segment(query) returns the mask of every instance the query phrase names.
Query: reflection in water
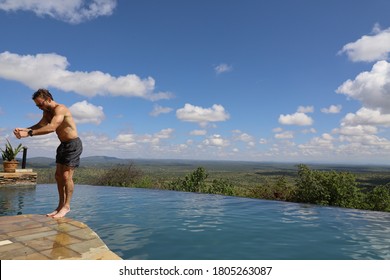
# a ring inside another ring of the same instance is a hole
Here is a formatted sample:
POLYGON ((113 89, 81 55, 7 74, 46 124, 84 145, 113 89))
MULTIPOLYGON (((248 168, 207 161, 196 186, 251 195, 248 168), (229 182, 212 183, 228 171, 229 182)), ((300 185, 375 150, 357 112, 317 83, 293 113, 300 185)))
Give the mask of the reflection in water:
POLYGON ((2 187, 0 190, 0 216, 13 215, 21 215, 26 199, 30 201, 34 199, 35 191, 35 186, 11 186, 9 187, 2 187))
MULTIPOLYGON (((157 190, 88 186, 77 185, 73 196, 72 207, 69 217, 84 222, 100 236, 110 249, 125 259, 338 259, 390 259, 390 213, 373 212, 262 200, 157 190)), ((0 191, 0 215, 15 215, 19 213, 43 214, 52 209, 53 201, 58 200, 55 185, 38 185, 36 190, 0 191)), ((55 244, 63 241, 55 239, 55 244)))
POLYGON ((340 251, 354 259, 390 259, 390 217, 389 213, 339 208, 327 207, 320 207, 312 205, 292 204, 286 204, 283 208, 283 216, 282 221, 286 223, 298 223, 301 228, 305 228, 305 232, 310 240, 317 238, 324 240, 329 236, 328 240, 334 242, 335 244, 340 243, 340 251), (317 227, 316 231, 309 231, 307 227, 317 227))
POLYGON ((177 213, 178 218, 180 221, 179 230, 195 232, 201 232, 213 228, 220 230, 219 226, 223 223, 224 215, 224 205, 222 196, 210 196, 205 200, 203 196, 199 195, 197 196, 189 196, 185 197, 180 201, 178 201, 178 209, 180 209, 177 213))
POLYGON ((287 203, 282 205, 281 206, 281 211, 283 212, 282 221, 286 223, 301 223, 306 226, 314 226, 318 225, 315 221, 319 219, 318 213, 318 207, 310 206, 312 205, 294 204, 287 203))
POLYGON ((390 228, 388 224, 389 220, 389 213, 373 212, 368 211, 364 212, 351 210, 347 212, 348 218, 348 225, 343 233, 346 239, 349 238, 349 243, 353 250, 350 250, 351 256, 355 259, 377 259, 377 252, 381 252, 380 257, 383 259, 390 259, 390 228))
MULTIPOLYGON (((60 219, 53 219, 53 221, 57 222, 57 233, 52 236, 46 237, 47 240, 51 240, 52 242, 51 249, 46 252, 49 256, 50 259, 64 259, 71 258, 77 256, 77 254, 71 250, 65 247, 67 246, 74 243, 79 242, 78 240, 66 233, 60 230, 64 225, 61 221, 60 219)), ((66 231, 66 227, 61 230, 66 231)))

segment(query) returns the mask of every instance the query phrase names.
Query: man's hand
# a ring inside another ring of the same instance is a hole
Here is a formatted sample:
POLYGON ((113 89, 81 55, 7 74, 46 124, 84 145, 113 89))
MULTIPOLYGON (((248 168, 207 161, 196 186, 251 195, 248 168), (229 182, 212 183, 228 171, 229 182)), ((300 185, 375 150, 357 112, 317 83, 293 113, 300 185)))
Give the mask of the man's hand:
POLYGON ((29 136, 28 133, 29 129, 25 128, 15 128, 13 132, 15 136, 19 139, 24 138, 29 136))

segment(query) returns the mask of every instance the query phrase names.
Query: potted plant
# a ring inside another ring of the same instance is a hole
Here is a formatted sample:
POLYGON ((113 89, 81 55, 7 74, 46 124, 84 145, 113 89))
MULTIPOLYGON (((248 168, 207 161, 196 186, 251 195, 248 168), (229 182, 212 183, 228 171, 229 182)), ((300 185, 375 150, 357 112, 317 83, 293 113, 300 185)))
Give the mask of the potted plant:
POLYGON ((7 138, 7 142, 4 150, 0 148, 2 155, 3 162, 4 172, 15 172, 19 162, 15 159, 17 155, 23 148, 22 144, 20 144, 15 148, 13 148, 11 144, 7 138))

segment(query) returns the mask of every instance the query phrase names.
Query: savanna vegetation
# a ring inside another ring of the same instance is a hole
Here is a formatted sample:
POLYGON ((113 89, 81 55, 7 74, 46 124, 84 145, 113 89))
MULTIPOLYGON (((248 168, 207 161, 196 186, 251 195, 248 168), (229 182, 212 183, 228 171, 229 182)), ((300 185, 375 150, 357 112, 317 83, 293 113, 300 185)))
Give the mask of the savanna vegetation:
MULTIPOLYGON (((77 169, 74 179, 76 184, 98 185, 128 187, 155 188, 160 189, 234 196, 315 204, 327 206, 332 206, 390 212, 390 174, 384 169, 372 167, 368 168, 353 167, 347 168, 340 166, 337 170, 331 169, 327 166, 318 166, 311 168, 306 165, 263 165, 259 168, 245 163, 233 165, 225 164, 210 164, 206 163, 201 166, 196 166, 192 164, 163 164, 159 165, 143 164, 137 165, 131 163, 103 167, 93 166, 81 167, 77 169)), ((38 174, 38 183, 54 183, 54 167, 34 169, 38 174)))

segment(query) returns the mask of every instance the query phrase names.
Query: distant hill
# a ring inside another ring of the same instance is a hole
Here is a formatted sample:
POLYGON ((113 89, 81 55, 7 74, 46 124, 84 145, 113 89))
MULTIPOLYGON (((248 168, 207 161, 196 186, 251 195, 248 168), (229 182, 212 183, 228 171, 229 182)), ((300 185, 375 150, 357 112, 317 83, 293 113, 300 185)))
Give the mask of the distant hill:
MULTIPOLYGON (((89 157, 83 157, 80 161, 80 165, 84 167, 107 167, 115 165, 123 164, 127 164, 133 161, 129 159, 121 159, 113 157, 101 156, 91 156, 89 157)), ((55 159, 46 157, 33 157, 31 158, 27 158, 27 167, 32 168, 45 168, 52 167, 56 165, 55 159)), ((21 162, 21 159, 18 160, 21 162)))
MULTIPOLYGON (((82 157, 81 160, 80 167, 111 167, 117 165, 126 165, 133 163, 138 167, 144 168, 155 167, 183 168, 185 167, 190 170, 202 165, 208 170, 238 171, 249 170, 256 172, 261 171, 262 175, 267 171, 275 172, 275 170, 279 170, 283 172, 296 172, 297 168, 297 163, 260 162, 238 161, 224 161, 202 160, 165 159, 122 159, 114 157, 104 156, 91 156, 87 157, 82 157)), ((385 166, 342 164, 315 164, 305 163, 313 169, 326 170, 333 170, 355 172, 359 173, 364 172, 370 173, 373 172, 390 172, 390 165, 385 166)), ((27 158, 27 168, 44 168, 55 167, 56 163, 54 158, 42 157, 34 157, 30 158, 27 158)), ((1 156, 0 158, 0 164, 2 163, 1 156)), ((17 159, 21 162, 21 158, 17 159)))
POLYGON ((114 157, 102 156, 92 156, 88 157, 85 157, 81 158, 81 160, 80 165, 85 166, 109 166, 121 164, 128 164, 133 161, 130 159, 122 159, 114 157))
POLYGON ((26 163, 28 167, 39 168, 45 168, 57 165, 55 164, 55 159, 46 157, 34 157, 32 158, 27 158, 26 163))
MULTIPOLYGON (((55 160, 56 159, 44 157, 34 157, 32 158, 27 158, 26 164, 27 166, 27 168, 45 168, 49 167, 54 166, 56 165, 55 160)), ((21 168, 22 164, 22 158, 16 158, 17 161, 19 161, 19 168, 21 168)), ((0 163, 1 165, 3 161, 0 156, 0 163)))

